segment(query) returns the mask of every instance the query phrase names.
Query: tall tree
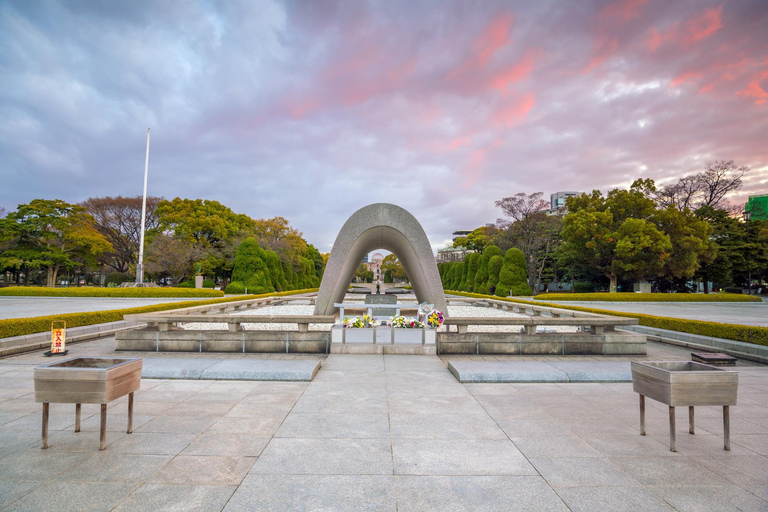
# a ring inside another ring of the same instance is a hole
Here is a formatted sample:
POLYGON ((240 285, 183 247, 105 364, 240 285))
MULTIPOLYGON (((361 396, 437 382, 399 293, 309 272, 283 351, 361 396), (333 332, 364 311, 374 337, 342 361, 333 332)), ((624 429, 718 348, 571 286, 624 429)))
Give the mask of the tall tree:
POLYGON ((61 200, 46 200, 36 199, 27 204, 19 206, 2 220, 1 236, 10 243, 10 248, 3 253, 3 259, 15 259, 18 268, 25 266, 32 268, 42 267, 47 269, 46 285, 50 287, 55 286, 59 271, 63 268, 71 268, 78 264, 74 258, 95 258, 112 249, 111 245, 95 227, 93 217, 87 213, 83 207, 67 203, 61 200))
POLYGON ((392 281, 408 278, 404 269, 404 268, 398 258, 393 254, 389 254, 383 258, 381 265, 381 269, 385 277, 388 272, 392 281))
POLYGON ((653 186, 648 189, 660 206, 665 207, 672 206, 680 210, 688 208, 694 211, 706 206, 716 209, 727 209, 731 208, 726 199, 727 194, 740 190, 742 184, 742 177, 751 169, 747 166, 737 166, 733 160, 719 160, 705 163, 705 170, 700 173, 683 177, 676 183, 665 186, 658 190, 653 186))
POLYGON ((564 219, 562 252, 564 259, 572 264, 587 266, 599 270, 609 279, 611 292, 616 292, 618 279, 622 277, 638 279, 656 276, 663 272, 664 261, 671 256, 672 245, 668 236, 657 228, 652 220, 656 209, 654 203, 638 186, 628 190, 613 189, 605 197, 598 191, 570 198, 567 202, 569 213, 564 219))
MULTIPOLYGON (((101 259, 103 263, 111 267, 118 272, 128 272, 129 268, 137 263, 141 233, 142 196, 130 197, 106 197, 90 198, 80 204, 95 220, 96 229, 112 244, 113 250, 104 254, 101 259)), ((156 207, 163 198, 148 196, 146 204, 146 215, 145 230, 149 231, 154 230, 158 227, 158 219, 155 213, 156 207)))
POLYGON ((513 247, 520 249, 525 257, 528 280, 528 284, 531 289, 538 290, 543 270, 559 244, 562 225, 561 217, 547 215, 546 211, 550 206, 549 202, 542 199, 543 193, 537 192, 532 194, 519 193, 495 202, 496 206, 501 208, 508 219, 498 219, 497 226, 506 232, 506 237, 513 247))

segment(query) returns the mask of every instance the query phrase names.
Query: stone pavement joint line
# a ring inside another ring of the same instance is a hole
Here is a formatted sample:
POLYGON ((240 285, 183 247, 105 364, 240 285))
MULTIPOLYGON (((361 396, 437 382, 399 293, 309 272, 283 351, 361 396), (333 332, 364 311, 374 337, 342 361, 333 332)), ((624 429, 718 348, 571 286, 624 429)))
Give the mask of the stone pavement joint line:
MULTIPOLYGON (((768 510, 768 367, 739 363, 739 405, 731 408, 731 452, 723 451, 721 408, 696 408, 696 435, 688 435, 688 413, 677 414, 677 453, 669 452, 667 407, 651 400, 646 401, 646 436, 639 436, 638 398, 629 383, 459 383, 445 366, 464 362, 541 363, 569 373, 568 364, 596 361, 622 365, 627 358, 602 358, 363 355, 316 357, 222 355, 217 363, 187 354, 144 357, 145 365, 171 365, 163 360, 203 361, 195 370, 201 372, 223 363, 259 360, 322 362, 322 367, 311 382, 144 379, 135 399, 134 432, 126 435, 126 398, 116 400, 108 406, 107 450, 98 452, 99 405, 82 405, 82 432, 74 434, 74 407, 70 404, 51 404, 49 450, 40 450, 41 405, 34 402, 31 369, 47 360, 37 353, 0 360, 0 511, 144 511, 148 510, 263 511, 322 510, 345 511, 482 511, 768 510)), ((114 339, 78 344, 77 356, 114 356, 114 339)), ((690 359, 689 351, 650 343, 648 359, 690 359)))

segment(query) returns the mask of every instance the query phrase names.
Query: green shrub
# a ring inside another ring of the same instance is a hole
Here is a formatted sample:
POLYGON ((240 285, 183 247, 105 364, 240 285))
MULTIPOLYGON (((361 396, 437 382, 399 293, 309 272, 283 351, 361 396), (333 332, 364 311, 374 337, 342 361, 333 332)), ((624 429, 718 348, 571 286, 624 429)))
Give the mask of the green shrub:
POLYGON ((517 296, 528 296, 533 294, 527 283, 527 275, 525 258, 522 252, 516 248, 509 248, 505 254, 503 263, 499 275, 499 281, 496 290, 496 296, 505 297, 511 294, 517 296))
POLYGON ((578 282, 573 285, 573 291, 576 293, 590 293, 595 292, 595 287, 593 283, 583 282, 578 282))
POLYGON ((487 294, 488 292, 487 281, 488 283, 489 257, 487 254, 483 254, 479 259, 478 267, 473 284, 473 291, 476 293, 487 294))
POLYGON ((118 285, 123 283, 132 281, 131 276, 126 273, 118 272, 112 272, 107 275, 104 282, 105 287, 111 284, 118 285))
POLYGON ((0 289, 0 296, 41 296, 64 297, 116 297, 139 298, 161 298, 208 297, 212 298, 224 296, 221 290, 162 287, 111 288, 101 287, 76 287, 60 288, 38 287, 6 287, 0 289))
POLYGON ((178 287, 183 288, 195 288, 195 284, 194 281, 190 280, 186 280, 181 282, 178 284, 178 287))
POLYGON ((209 289, 215 288, 216 284, 215 281, 211 280, 204 280, 202 285, 204 289, 205 288, 211 288, 209 289))
POLYGON ((246 290, 242 282, 233 281, 226 286, 224 290, 225 294, 244 294, 246 290))
POLYGON ((146 313, 178 309, 205 305, 238 301, 264 297, 283 296, 316 292, 316 289, 297 290, 288 292, 274 293, 233 298, 223 298, 200 301, 190 301, 162 304, 126 309, 56 315, 26 318, 0 320, 0 339, 10 337, 50 331, 52 320, 64 320, 68 328, 98 324, 123 320, 125 315, 146 313))
POLYGON ((495 294, 496 288, 499 280, 499 276, 501 269, 503 265, 503 256, 499 255, 495 255, 490 258, 489 263, 488 278, 487 285, 488 291, 487 293, 491 295, 495 294))
POLYGON ((535 300, 587 301, 634 302, 761 302, 761 298, 738 294, 721 293, 715 294, 660 293, 642 293, 620 292, 612 293, 602 292, 600 293, 547 293, 536 296, 535 300))
MULTIPOLYGON (((452 294, 478 298, 491 298, 513 302, 606 315, 633 318, 637 318, 640 325, 656 328, 705 336, 720 338, 768 346, 768 327, 751 326, 665 317, 643 314, 621 312, 574 306, 565 306, 560 304, 517 299, 509 299, 456 291, 451 291, 452 294)), ((684 294, 668 294, 672 295, 686 295, 684 294)))

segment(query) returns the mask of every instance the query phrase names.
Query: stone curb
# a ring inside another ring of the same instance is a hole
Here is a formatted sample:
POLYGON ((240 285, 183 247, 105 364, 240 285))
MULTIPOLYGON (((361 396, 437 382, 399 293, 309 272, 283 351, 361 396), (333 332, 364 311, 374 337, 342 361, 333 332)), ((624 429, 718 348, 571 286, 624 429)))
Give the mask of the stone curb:
POLYGON ((237 360, 231 359, 203 358, 186 359, 178 358, 153 358, 144 358, 142 378, 151 379, 217 380, 270 381, 308 382, 312 380, 321 367, 320 359, 296 360, 262 359, 237 360))
POLYGON ((662 342, 667 344, 689 348, 697 351, 714 352, 721 352, 739 358, 761 363, 768 364, 768 346, 760 345, 732 340, 704 336, 637 325, 635 326, 622 326, 622 330, 628 330, 646 335, 649 340, 662 342))
POLYGON ((578 363, 582 368, 572 370, 557 368, 557 363, 537 363, 515 362, 449 361, 448 368, 460 383, 589 383, 632 382, 632 378, 628 363, 606 363, 602 362, 578 363), (626 366, 628 371, 621 371, 617 365, 626 366))

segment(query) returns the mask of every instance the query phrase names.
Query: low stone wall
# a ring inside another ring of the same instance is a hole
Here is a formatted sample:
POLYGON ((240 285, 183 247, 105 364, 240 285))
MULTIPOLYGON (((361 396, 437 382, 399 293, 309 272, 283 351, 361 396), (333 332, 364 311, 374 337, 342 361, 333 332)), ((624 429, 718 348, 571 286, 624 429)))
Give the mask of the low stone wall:
POLYGON ((161 330, 150 328, 120 332, 116 337, 116 350, 121 351, 197 352, 281 353, 327 353, 330 340, 330 331, 311 331, 307 332, 289 331, 242 331, 238 332, 218 331, 161 330))
POLYGON ((530 355, 646 355, 647 351, 646 337, 640 334, 617 330, 605 332, 601 334, 583 333, 541 333, 533 335, 522 333, 468 333, 440 332, 437 336, 438 354, 530 355))

